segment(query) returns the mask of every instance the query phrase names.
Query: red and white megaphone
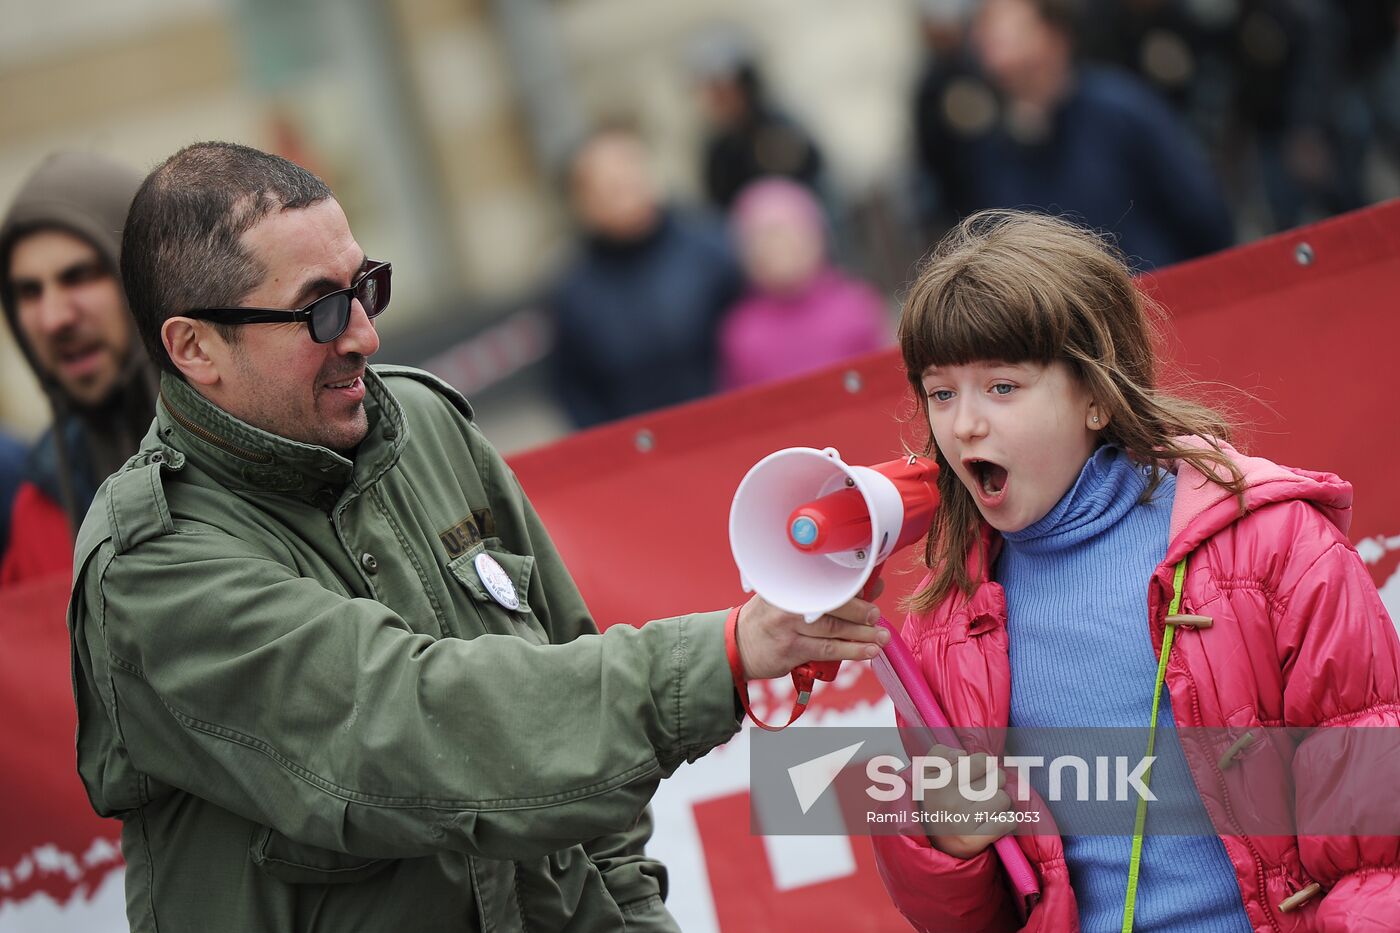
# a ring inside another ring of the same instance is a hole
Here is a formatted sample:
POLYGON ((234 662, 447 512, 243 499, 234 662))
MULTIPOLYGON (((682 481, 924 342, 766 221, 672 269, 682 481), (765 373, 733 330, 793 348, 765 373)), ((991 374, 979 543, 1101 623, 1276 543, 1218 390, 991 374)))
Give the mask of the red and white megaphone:
MULTIPOLYGON (((813 621, 860 595, 868 598, 885 560, 895 551, 926 536, 939 500, 936 485, 938 467, 934 460, 913 455, 868 467, 847 465, 836 450, 796 447, 773 452, 752 467, 738 486, 731 507, 729 526, 731 548, 745 591, 757 592, 767 603, 813 621)), ((832 681, 840 668, 840 661, 811 661, 792 671, 799 701, 789 725, 805 709, 814 680, 832 681)))
POLYGON ((938 503, 936 462, 928 458, 910 456, 868 467, 846 465, 836 450, 796 447, 775 451, 753 466, 738 486, 731 508, 729 526, 731 548, 745 591, 755 591, 772 605, 812 621, 865 592, 891 553, 926 536, 938 503))
MULTIPOLYGON (((912 456, 867 467, 844 464, 836 449, 789 448, 771 454, 753 466, 738 487, 731 508, 729 527, 731 547, 745 591, 755 591, 772 605, 813 621, 858 595, 867 595, 884 562, 897 550, 926 536, 939 501, 936 485, 939 467, 932 459, 912 456)), ((956 749, 958 740, 913 657, 891 624, 881 617, 880 621, 893 637, 873 663, 874 671, 907 723, 929 729, 933 738, 956 749)), ((1039 898, 1038 878, 1013 836, 1003 836, 994 845, 1019 896, 1017 903, 1023 919, 1039 898)), ((792 673, 800 695, 788 725, 806 708, 813 680, 833 680, 840 662, 809 662, 792 673)), ((753 717, 763 729, 775 728, 753 717)))

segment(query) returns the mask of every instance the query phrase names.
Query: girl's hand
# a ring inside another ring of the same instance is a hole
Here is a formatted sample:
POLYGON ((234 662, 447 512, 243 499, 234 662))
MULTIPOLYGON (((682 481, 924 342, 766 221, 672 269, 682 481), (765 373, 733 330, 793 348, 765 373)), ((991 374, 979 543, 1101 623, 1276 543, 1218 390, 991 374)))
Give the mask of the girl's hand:
POLYGON ((938 744, 928 754, 947 761, 952 770, 953 779, 944 787, 926 790, 922 804, 928 837, 936 849, 960 859, 969 859, 979 854, 1015 828, 1015 822, 1005 817, 1012 809, 1012 801, 1005 789, 1005 773, 995 766, 994 759, 982 753, 970 754, 938 744), (974 800, 964 796, 959 789, 961 759, 967 759, 967 784, 972 788, 980 789, 988 786, 988 768, 994 769, 993 778, 998 791, 988 800, 974 800), (965 832, 941 833, 939 829, 967 827, 965 832))
POLYGON ((751 680, 784 676, 803 663, 811 661, 871 660, 889 640, 888 630, 874 626, 880 615, 878 608, 865 600, 855 599, 810 623, 805 622, 802 616, 784 612, 755 595, 741 609, 736 625, 736 636, 745 678, 751 680))

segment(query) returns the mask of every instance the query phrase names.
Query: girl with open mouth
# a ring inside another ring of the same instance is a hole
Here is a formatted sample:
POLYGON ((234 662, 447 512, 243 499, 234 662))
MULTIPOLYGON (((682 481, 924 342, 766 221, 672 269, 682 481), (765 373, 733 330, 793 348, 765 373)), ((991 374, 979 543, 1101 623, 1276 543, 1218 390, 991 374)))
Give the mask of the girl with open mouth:
MULTIPOLYGON (((1160 804, 1138 804, 1142 823, 1115 834, 1059 833, 1052 818, 1036 822, 1002 819, 1012 809, 1056 810, 1033 778, 1027 802, 1014 802, 1007 787, 981 809, 985 824, 945 835, 916 822, 906 834, 873 836, 883 879, 897 907, 921 930, 1114 930, 1227 931, 1400 929, 1400 830, 1375 769, 1354 758, 1364 743, 1325 739, 1339 728, 1400 726, 1400 639, 1348 537, 1352 489, 1335 475, 1284 467, 1233 449, 1224 417, 1165 390, 1153 342, 1157 311, 1136 289, 1122 258, 1101 238, 1058 218, 1005 211, 973 215, 947 236, 922 268, 905 301, 899 336, 906 372, 930 428, 928 451, 939 461, 941 504, 927 543, 928 575, 910 600, 902 634, 953 726, 1027 729, 1175 727, 1237 739, 1201 757, 1162 751, 1151 776, 1152 788, 1180 787, 1204 831, 1168 836, 1160 804), (1025 916, 990 846, 1017 826, 1019 843, 1040 876, 1041 899, 1025 916), (1320 829, 1304 833, 1246 817, 1277 812, 1320 829), (1301 739, 1267 741, 1265 727, 1321 727, 1301 739), (1318 823, 1329 805, 1347 810, 1348 822, 1318 823)), ((973 751, 1000 756, 1005 739, 991 738, 973 751)), ((959 809, 959 801, 925 799, 921 806, 959 809)))

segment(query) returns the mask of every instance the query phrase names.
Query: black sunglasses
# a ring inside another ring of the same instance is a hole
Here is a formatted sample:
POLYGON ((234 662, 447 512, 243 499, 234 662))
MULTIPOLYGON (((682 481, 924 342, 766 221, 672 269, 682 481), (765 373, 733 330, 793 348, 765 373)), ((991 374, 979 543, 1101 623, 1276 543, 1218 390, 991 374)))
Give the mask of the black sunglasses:
POLYGON ((232 325, 259 323, 284 323, 304 320, 307 324, 312 340, 318 343, 329 343, 341 336, 348 327, 353 299, 358 299, 370 319, 375 318, 387 308, 390 298, 391 263, 383 262, 371 266, 351 286, 328 293, 298 310, 285 310, 261 308, 226 308, 198 309, 185 312, 186 317, 232 325))

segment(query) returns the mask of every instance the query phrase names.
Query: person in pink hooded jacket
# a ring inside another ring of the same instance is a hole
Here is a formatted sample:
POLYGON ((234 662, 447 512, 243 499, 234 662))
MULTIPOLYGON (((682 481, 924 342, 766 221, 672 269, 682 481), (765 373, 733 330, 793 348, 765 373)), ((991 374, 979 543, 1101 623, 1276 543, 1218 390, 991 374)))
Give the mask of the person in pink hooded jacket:
POLYGON ((829 261, 824 214, 816 198, 803 186, 779 177, 756 181, 740 192, 729 217, 749 285, 748 292, 724 315, 719 332, 719 383, 722 389, 732 389, 788 377, 889 345, 891 327, 883 299, 872 287, 844 273, 829 261))
MULTIPOLYGON (((1053 818, 1014 837, 1039 877, 1040 899, 1027 913, 1016 903, 992 843, 1022 823, 1002 816, 1046 805, 1013 803, 1008 785, 980 807, 987 819, 963 835, 935 835, 929 822, 873 839, 880 874, 897 908, 919 929, 943 931, 1400 931, 1400 831, 1384 788, 1397 776, 1356 761, 1361 734, 1393 736, 1400 721, 1400 641, 1365 567, 1347 539, 1352 488, 1335 475, 1288 468, 1236 452, 1220 415, 1163 391, 1152 343, 1153 309, 1136 290, 1119 256, 1095 235, 1054 217, 990 211, 966 219, 939 245, 908 293, 898 337, 908 377, 928 416, 942 499, 927 545, 928 576, 912 597, 902 635, 954 727, 1072 728, 1158 726, 1235 739, 1226 750, 1192 757, 1185 783, 1209 821, 1206 833, 1170 835, 1146 804, 1146 832, 1134 836, 1058 833, 1053 818), (1340 809, 1373 834, 1258 831, 1260 811, 1284 812, 1305 827, 1340 809), (1295 748, 1274 727, 1313 727, 1295 748)), ((947 789, 918 805, 927 810, 960 806, 947 789)))

